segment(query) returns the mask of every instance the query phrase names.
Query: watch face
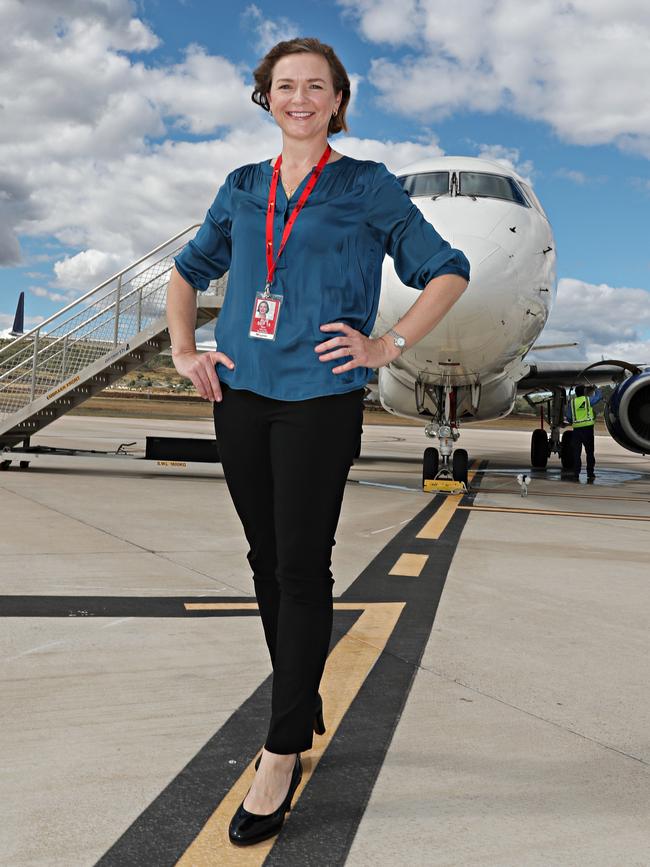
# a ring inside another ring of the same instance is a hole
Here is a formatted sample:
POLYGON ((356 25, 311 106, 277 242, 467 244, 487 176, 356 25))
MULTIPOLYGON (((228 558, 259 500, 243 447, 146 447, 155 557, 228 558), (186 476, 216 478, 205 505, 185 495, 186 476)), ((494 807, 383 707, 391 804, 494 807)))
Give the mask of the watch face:
POLYGON ((395 344, 400 348, 404 347, 405 343, 405 338, 401 337, 397 337, 396 339, 395 337, 395 344))

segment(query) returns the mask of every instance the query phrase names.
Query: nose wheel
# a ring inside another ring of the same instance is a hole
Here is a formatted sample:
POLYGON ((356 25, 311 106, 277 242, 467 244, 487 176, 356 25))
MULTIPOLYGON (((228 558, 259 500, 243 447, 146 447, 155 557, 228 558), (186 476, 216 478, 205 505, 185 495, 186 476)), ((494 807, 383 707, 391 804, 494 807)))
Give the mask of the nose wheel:
POLYGON ((439 452, 437 448, 433 447, 427 447, 424 452, 423 459, 423 469, 422 476, 423 486, 426 479, 436 479, 439 471, 439 452))
POLYGON ((454 481, 463 482, 467 487, 468 481, 468 471, 469 461, 468 452, 464 449, 457 449, 453 452, 452 461, 452 472, 454 481))
POLYGON ((468 486, 468 473, 469 459, 468 452, 464 449, 456 449, 451 456, 442 454, 442 467, 440 453, 436 447, 427 447, 424 452, 423 458, 422 481, 423 487, 426 480, 445 480, 458 482, 468 486))

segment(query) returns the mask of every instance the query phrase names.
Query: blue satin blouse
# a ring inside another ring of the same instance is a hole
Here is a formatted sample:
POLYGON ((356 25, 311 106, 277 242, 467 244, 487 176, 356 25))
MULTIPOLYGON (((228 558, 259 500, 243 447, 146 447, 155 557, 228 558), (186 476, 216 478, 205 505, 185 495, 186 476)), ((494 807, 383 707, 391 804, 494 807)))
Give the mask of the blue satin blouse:
MULTIPOLYGON (((236 364, 232 370, 217 362, 216 375, 234 389, 246 389, 274 399, 297 400, 360 389, 373 376, 372 368, 361 367, 335 375, 331 369, 348 361, 345 357, 323 362, 313 347, 340 333, 320 331, 320 324, 342 321, 369 337, 375 320, 379 301, 383 258, 388 252, 403 283, 422 290, 433 277, 454 272, 469 280, 469 263, 465 255, 441 238, 383 163, 344 156, 326 165, 295 223, 277 266, 271 292, 283 295, 275 341, 248 337, 256 292, 263 291, 266 278, 265 221, 272 167, 270 160, 239 167, 228 174, 197 233, 174 260, 178 271, 194 288, 205 292, 210 282, 228 272, 225 300, 215 326, 216 346, 236 364)), ((274 223, 274 255, 279 250, 283 228, 309 178, 308 173, 288 201, 282 185, 278 183, 274 223)))

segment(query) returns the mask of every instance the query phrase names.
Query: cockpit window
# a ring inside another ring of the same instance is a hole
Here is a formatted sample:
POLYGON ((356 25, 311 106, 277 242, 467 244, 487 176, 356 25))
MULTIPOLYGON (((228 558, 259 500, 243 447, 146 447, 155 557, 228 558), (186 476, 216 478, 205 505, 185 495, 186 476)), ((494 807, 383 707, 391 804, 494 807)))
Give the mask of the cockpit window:
POLYGON ((538 198, 534 192, 529 186, 522 182, 520 182, 521 187, 522 187, 525 194, 531 203, 539 212, 546 220, 549 220, 538 198))
POLYGON ((509 177, 495 174, 472 172, 459 172, 458 195, 494 198, 512 201, 525 207, 530 206, 514 180, 509 177))
POLYGON ((435 197, 449 194, 449 172, 432 172, 402 176, 398 178, 404 188, 411 198, 424 196, 429 197, 435 197))
POLYGON ((436 171, 400 176, 398 179, 411 198, 418 197, 436 198, 441 196, 458 195, 493 198, 514 202, 525 207, 534 207, 543 214, 540 203, 526 185, 519 185, 512 177, 480 172, 458 172, 436 171))

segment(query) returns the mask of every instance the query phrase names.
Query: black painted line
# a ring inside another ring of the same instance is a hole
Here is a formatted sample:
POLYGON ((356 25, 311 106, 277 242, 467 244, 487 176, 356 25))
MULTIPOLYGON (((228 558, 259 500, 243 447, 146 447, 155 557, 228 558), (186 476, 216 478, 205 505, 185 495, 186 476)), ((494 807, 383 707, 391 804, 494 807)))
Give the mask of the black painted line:
POLYGON ((144 597, 122 596, 60 596, 10 595, 0 596, 0 616, 29 617, 161 617, 259 616, 257 609, 223 609, 187 610, 184 605, 189 602, 210 603, 249 604, 257 602, 253 596, 230 597, 218 596, 206 596, 194 597, 188 594, 183 596, 144 597))
MULTIPOLYGON (((386 646, 349 709, 311 779, 293 808, 290 827, 284 828, 264 862, 264 867, 333 867, 344 865, 394 734, 431 632, 449 568, 470 512, 457 510, 438 540, 416 539, 417 534, 444 500, 444 495, 438 495, 382 549, 341 597, 341 601, 394 601, 396 590, 407 603, 386 646), (429 554, 429 560, 418 578, 401 577, 399 583, 388 573, 398 554, 404 550, 429 554)), ((462 502, 471 502, 478 489, 464 495, 462 502)))
MULTIPOLYGON (((271 695, 270 675, 233 714, 96 863, 96 867, 173 867, 203 828, 212 814, 262 747, 267 733, 271 695)), ((331 650, 359 617, 361 613, 335 610, 331 650)), ((219 853, 215 851, 214 864, 219 865, 219 853)), ((327 726, 327 708, 323 712, 327 726)))
MULTIPOLYGON (((437 493, 407 525, 382 549, 340 598, 341 602, 358 602, 361 610, 370 602, 403 601, 407 603, 387 644, 356 697, 292 812, 292 820, 279 836, 264 864, 301 867, 344 864, 394 733, 427 642, 449 568, 469 512, 457 509, 438 540, 417 539, 417 534, 447 498, 437 493), (418 577, 401 576, 398 582, 389 573, 398 556, 404 551, 429 554, 427 563, 418 577)), ((97 862, 98 867, 122 867, 126 864, 164 867, 177 862, 263 744, 268 722, 271 680, 270 676, 231 716, 196 755, 97 862)), ((0 615, 29 617, 145 617, 258 616, 257 609, 211 609, 194 611, 185 609, 186 602, 253 603, 254 597, 186 597, 124 597, 0 596, 0 615)), ((332 648, 360 614, 335 609, 332 648)), ((471 503, 477 490, 471 489, 460 502, 471 503)))

